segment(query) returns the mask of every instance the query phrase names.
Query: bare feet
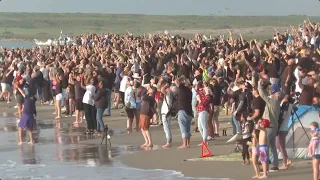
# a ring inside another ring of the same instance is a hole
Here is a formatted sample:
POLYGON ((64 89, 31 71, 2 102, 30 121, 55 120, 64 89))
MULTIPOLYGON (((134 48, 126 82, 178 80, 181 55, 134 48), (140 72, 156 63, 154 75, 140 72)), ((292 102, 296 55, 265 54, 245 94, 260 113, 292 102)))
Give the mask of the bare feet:
POLYGON ((73 123, 73 124, 77 124, 80 123, 76 121, 74 122, 73 123))
POLYGON ((146 147, 147 145, 147 143, 144 144, 139 147, 143 148, 141 147, 146 147))
POLYGON ((244 165, 250 165, 250 161, 249 160, 245 160, 244 163, 244 165))
POLYGON ((170 143, 168 143, 162 146, 164 148, 168 148, 172 146, 172 144, 170 143))
POLYGON ((18 142, 18 145, 22 145, 22 142, 18 142))
POLYGON ((292 163, 292 161, 288 160, 287 161, 287 166, 290 166, 292 163))
POLYGON ((61 119, 61 117, 60 116, 56 116, 55 119, 61 119))
POLYGON ((259 176, 257 175, 252 177, 254 179, 259 178, 259 176))
POLYGON ((153 147, 153 144, 148 144, 147 147, 153 147))
MULTIPOLYGON (((202 143, 197 145, 200 146, 198 147, 202 146, 202 143)), ((208 145, 209 145, 207 141, 206 143, 208 145)), ((189 145, 188 147, 190 147, 189 145)))
POLYGON ((266 179, 268 177, 264 175, 262 176, 260 176, 259 179, 266 179))
POLYGON ((187 146, 183 145, 180 146, 176 149, 184 149, 189 148, 187 146))
POLYGON ((31 141, 27 144, 32 145, 34 145, 34 143, 35 142, 31 141))
POLYGON ((287 170, 289 168, 287 166, 282 165, 282 166, 278 168, 281 170, 287 170))

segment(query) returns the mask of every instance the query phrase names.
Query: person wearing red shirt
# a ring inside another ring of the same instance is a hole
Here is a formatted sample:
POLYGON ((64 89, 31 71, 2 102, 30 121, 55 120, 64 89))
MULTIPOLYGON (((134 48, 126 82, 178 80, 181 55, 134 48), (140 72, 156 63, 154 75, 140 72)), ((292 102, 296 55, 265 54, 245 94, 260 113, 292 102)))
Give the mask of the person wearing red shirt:
POLYGON ((22 114, 22 110, 24 101, 24 97, 22 95, 18 90, 17 88, 20 87, 18 88, 23 88, 24 84, 24 82, 25 82, 23 78, 22 79, 23 70, 18 70, 13 83, 14 83, 14 91, 17 104, 18 118, 19 119, 18 122, 20 119, 22 114))
POLYGON ((205 82, 203 86, 201 82, 197 84, 196 88, 198 105, 197 104, 198 120, 198 127, 202 137, 204 143, 207 143, 208 129, 208 123, 210 106, 211 94, 210 88, 209 88, 207 82, 206 84, 205 82))

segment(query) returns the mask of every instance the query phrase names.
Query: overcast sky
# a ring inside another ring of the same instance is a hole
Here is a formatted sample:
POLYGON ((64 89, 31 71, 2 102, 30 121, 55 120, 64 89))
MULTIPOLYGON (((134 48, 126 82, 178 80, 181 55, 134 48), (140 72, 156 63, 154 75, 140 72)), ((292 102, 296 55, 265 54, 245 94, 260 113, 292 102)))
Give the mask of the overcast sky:
POLYGON ((256 15, 297 15, 320 16, 320 0, 0 0, 0 12, 35 12, 58 13, 95 13, 118 14, 140 14, 163 15, 243 15, 247 16, 256 15))

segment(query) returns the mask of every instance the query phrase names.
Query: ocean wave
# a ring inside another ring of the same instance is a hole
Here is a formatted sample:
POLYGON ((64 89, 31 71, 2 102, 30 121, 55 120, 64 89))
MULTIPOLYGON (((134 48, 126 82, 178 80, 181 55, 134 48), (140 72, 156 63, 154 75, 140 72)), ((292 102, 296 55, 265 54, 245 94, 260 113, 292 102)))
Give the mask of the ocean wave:
POLYGON ((23 179, 34 180, 39 179, 56 180, 60 179, 77 180, 80 178, 85 179, 106 180, 104 179, 113 180, 129 179, 132 180, 190 180, 194 179, 209 180, 232 180, 228 178, 196 178, 186 177, 180 172, 171 170, 155 169, 151 170, 147 170, 129 167, 117 167, 95 166, 62 164, 56 165, 47 165, 41 164, 29 165, 19 164, 13 161, 8 160, 6 164, 1 164, 0 169, 0 174, 3 174, 2 179, 13 179, 11 180, 23 179))

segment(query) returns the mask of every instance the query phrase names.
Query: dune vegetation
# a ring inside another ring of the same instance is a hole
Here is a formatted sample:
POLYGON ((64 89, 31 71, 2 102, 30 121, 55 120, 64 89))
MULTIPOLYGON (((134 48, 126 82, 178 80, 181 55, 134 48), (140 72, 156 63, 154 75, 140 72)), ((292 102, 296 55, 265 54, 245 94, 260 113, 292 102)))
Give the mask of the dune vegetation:
MULTIPOLYGON (((38 39, 57 38, 61 30, 71 33, 75 36, 84 33, 100 33, 109 32, 123 34, 129 31, 134 34, 157 33, 167 30, 170 32, 186 36, 190 36, 196 33, 203 33, 209 35, 216 35, 219 33, 226 33, 226 29, 234 30, 235 34, 240 32, 247 37, 269 37, 274 33, 273 29, 276 27, 282 30, 286 30, 291 25, 298 25, 308 18, 305 16, 242 16, 241 17, 235 16, 160 16, 142 15, 90 14, 57 14, 35 13, 0 13, 0 39, 19 39, 28 40, 36 38, 38 39)), ((314 21, 320 21, 320 17, 309 17, 314 21)))

